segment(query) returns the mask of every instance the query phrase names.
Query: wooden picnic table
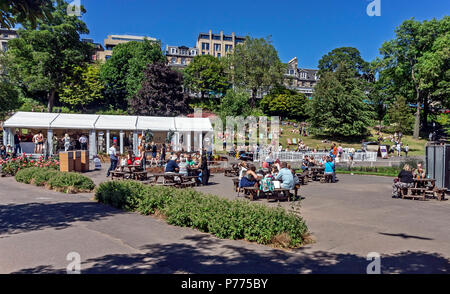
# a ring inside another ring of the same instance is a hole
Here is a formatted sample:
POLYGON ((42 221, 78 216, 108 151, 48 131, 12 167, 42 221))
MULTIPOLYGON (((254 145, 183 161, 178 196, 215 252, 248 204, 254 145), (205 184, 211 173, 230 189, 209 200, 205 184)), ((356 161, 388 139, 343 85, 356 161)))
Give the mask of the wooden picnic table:
POLYGON ((161 184, 165 186, 174 186, 182 188, 186 187, 190 187, 195 185, 195 181, 191 181, 196 178, 198 177, 196 176, 186 176, 185 174, 175 173, 157 173, 148 176, 148 179, 154 179, 149 182, 149 184, 158 184, 159 182, 158 183, 159 178, 163 178, 163 180, 161 184))
POLYGON ((406 193, 401 188, 400 194, 402 197, 402 199, 409 198, 415 199, 426 200, 428 196, 430 198, 435 198, 441 201, 445 199, 445 189, 440 189, 436 187, 436 179, 420 179, 414 178, 414 184, 412 188, 405 189, 406 193))

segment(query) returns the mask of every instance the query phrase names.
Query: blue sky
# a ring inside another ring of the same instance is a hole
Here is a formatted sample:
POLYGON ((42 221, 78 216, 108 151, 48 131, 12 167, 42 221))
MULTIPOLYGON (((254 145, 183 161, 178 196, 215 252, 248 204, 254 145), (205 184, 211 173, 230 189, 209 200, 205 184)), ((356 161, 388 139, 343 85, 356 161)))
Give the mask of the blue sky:
POLYGON ((373 0, 270 0, 239 0, 205 1, 199 0, 80 0, 87 10, 83 18, 90 30, 89 38, 101 43, 110 34, 131 34, 151 36, 161 40, 162 44, 194 46, 199 32, 206 32, 210 29, 218 33, 222 30, 227 34, 234 32, 238 35, 250 35, 254 37, 265 37, 270 35, 282 61, 286 62, 296 55, 299 59, 299 67, 316 68, 319 60, 322 56, 337 47, 348 46, 356 47, 361 51, 363 58, 369 61, 378 56, 378 50, 383 42, 394 37, 394 30, 404 20, 414 17, 419 20, 439 18, 450 14, 450 0, 381 0, 381 17, 369 17, 366 12, 366 8, 373 0))

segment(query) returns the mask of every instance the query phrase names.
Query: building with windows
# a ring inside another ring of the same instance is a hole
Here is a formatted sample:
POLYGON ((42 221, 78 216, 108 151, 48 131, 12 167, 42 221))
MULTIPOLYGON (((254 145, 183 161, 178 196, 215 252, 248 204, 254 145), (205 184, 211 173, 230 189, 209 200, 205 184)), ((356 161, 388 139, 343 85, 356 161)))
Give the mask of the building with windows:
POLYGON ((297 56, 289 61, 288 66, 287 72, 285 75, 286 79, 285 80, 285 84, 288 88, 299 91, 299 92, 304 93, 307 97, 311 98, 314 92, 314 88, 319 80, 318 70, 314 69, 303 69, 298 67, 298 61, 297 56))
POLYGON ((191 48, 184 46, 171 46, 167 45, 166 48, 166 55, 167 61, 170 66, 180 67, 184 67, 191 63, 195 56, 197 56, 199 51, 198 48, 192 47, 191 48))
POLYGON ((200 33, 198 37, 196 46, 199 50, 199 54, 204 55, 211 55, 220 58, 229 54, 233 51, 236 45, 245 42, 245 37, 236 36, 234 32, 230 35, 224 35, 223 31, 220 32, 220 34, 213 34, 210 29, 209 33, 200 33))
POLYGON ((96 59, 99 60, 104 61, 108 59, 112 56, 113 50, 114 47, 120 44, 121 44, 133 41, 137 41, 141 42, 147 39, 151 41, 158 41, 154 38, 145 36, 122 35, 121 35, 109 35, 107 39, 104 40, 104 50, 101 50, 97 51, 97 55, 96 59))
POLYGON ((0 28, 0 50, 4 52, 6 52, 8 49, 8 44, 7 44, 9 40, 13 39, 18 37, 17 30, 13 29, 0 28))

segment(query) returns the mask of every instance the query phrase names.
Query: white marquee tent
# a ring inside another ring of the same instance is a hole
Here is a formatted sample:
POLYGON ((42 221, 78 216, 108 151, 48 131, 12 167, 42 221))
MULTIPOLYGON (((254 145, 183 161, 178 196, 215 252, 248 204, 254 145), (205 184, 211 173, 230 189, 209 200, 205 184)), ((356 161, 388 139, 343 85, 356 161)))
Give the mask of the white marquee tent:
POLYGON ((175 134, 172 140, 172 146, 177 150, 183 149, 189 152, 194 148, 201 148, 205 136, 213 131, 209 118, 163 117, 127 116, 103 115, 75 114, 42 113, 32 112, 17 112, 3 124, 3 143, 13 145, 13 136, 16 129, 27 129, 47 131, 49 154, 53 154, 51 139, 53 139, 53 130, 83 130, 89 132, 90 153, 92 156, 97 154, 96 142, 100 134, 103 136, 106 132, 106 148, 110 148, 110 131, 120 132, 120 150, 123 154, 123 145, 125 132, 132 132, 133 149, 136 154, 138 151, 138 135, 149 129, 154 132, 166 132, 173 131, 175 134))

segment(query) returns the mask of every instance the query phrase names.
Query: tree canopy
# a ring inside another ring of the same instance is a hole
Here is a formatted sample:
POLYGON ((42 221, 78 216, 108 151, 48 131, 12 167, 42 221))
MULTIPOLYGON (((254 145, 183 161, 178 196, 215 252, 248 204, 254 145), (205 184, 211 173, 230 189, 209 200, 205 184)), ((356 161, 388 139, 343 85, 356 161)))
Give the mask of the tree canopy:
MULTIPOLYGON (((7 54, 10 59, 8 70, 11 80, 18 85, 24 92, 33 93, 45 93, 48 111, 51 112, 58 95, 62 91, 64 80, 73 73, 73 68, 80 66, 89 61, 92 53, 92 45, 88 43, 81 41, 80 35, 90 33, 86 25, 80 18, 73 16, 68 16, 66 12, 68 4, 63 1, 57 1, 57 5, 53 11, 51 20, 43 22, 38 22, 38 26, 37 30, 27 27, 18 30, 19 38, 13 39, 9 41, 7 54)), ((85 12, 83 6, 81 12, 85 12)))
POLYGON ((405 97, 407 101, 416 105, 414 133, 415 138, 419 138, 422 104, 423 106, 422 125, 426 127, 429 105, 434 102, 448 104, 449 82, 449 51, 450 17, 446 16, 440 20, 435 19, 421 22, 411 19, 404 22, 395 30, 396 38, 384 43, 379 51, 383 58, 378 60, 380 70, 379 75, 381 83, 385 85, 385 90, 393 96, 400 95, 405 97))
POLYGON ((346 67, 354 71, 355 76, 361 76, 369 71, 369 63, 362 58, 359 50, 355 48, 351 47, 341 47, 333 50, 319 60, 319 75, 323 74, 330 71, 332 72, 336 71, 340 64, 345 64, 346 67))
POLYGON ((232 83, 237 87, 251 90, 250 104, 253 108, 256 104, 256 99, 258 94, 267 91, 271 88, 282 84, 287 65, 282 64, 280 60, 277 52, 269 38, 261 38, 259 39, 247 37, 244 43, 237 45, 232 53, 227 59, 229 72, 232 83))
POLYGON ((160 47, 160 43, 148 40, 141 42, 134 41, 117 45, 113 50, 113 54, 101 68, 101 79, 105 85, 105 90, 106 102, 115 107, 123 109, 127 107, 129 100, 137 94, 142 85, 144 78, 144 71, 148 65, 157 62, 164 62, 166 61, 160 47))
POLYGON ((197 93, 201 93, 201 97, 209 96, 209 93, 213 93, 220 96, 224 95, 229 87, 228 78, 225 65, 220 59, 210 55, 200 55, 195 57, 191 63, 184 69, 184 83, 186 88, 197 93))
POLYGON ((361 137, 367 135, 367 127, 371 125, 373 115, 368 104, 364 102, 366 96, 363 90, 362 80, 354 77, 354 71, 342 64, 338 66, 335 72, 325 72, 318 83, 315 89, 315 94, 311 104, 310 111, 311 119, 310 117, 311 126, 316 134, 341 138, 348 137, 361 137))
POLYGON ((271 116, 278 116, 289 119, 293 119, 298 121, 302 121, 307 118, 307 112, 306 110, 308 102, 308 99, 303 93, 299 93, 295 91, 284 88, 277 88, 273 90, 260 101, 260 106, 264 114, 271 116))
POLYGON ((34 28, 37 26, 38 21, 44 21, 52 18, 53 4, 54 1, 50 0, 2 0, 0 3, 0 26, 6 28, 14 28, 18 24, 28 24, 34 28))
POLYGON ((188 97, 183 91, 182 86, 183 82, 181 73, 172 69, 164 63, 153 63, 148 65, 144 72, 144 78, 141 89, 138 92, 130 101, 130 111, 134 114, 138 115, 157 116, 167 116, 172 117, 184 114, 184 115, 188 114, 191 110, 188 103, 188 97))

